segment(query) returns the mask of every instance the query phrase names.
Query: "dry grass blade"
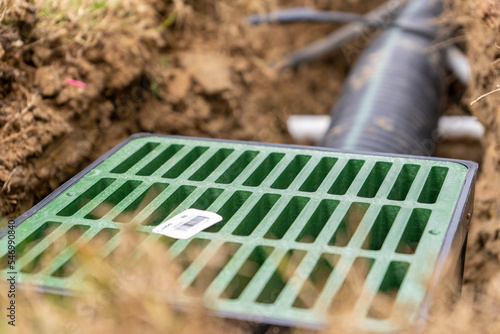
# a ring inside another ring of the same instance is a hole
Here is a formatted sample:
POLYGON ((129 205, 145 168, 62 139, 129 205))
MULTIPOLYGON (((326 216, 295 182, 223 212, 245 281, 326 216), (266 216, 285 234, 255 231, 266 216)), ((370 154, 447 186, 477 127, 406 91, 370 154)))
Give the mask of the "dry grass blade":
MULTIPOLYGON (((16 299, 18 310, 17 328, 7 327, 5 322, 0 323, 0 329, 4 333, 42 334, 63 333, 92 333, 96 334, 113 333, 182 333, 180 334, 222 332, 230 330, 235 333, 239 333, 243 330, 220 319, 208 317, 200 299, 189 304, 189 312, 180 311, 172 306, 180 291, 177 281, 181 271, 168 255, 166 246, 151 239, 144 241, 143 235, 137 233, 133 225, 127 225, 122 231, 119 245, 114 251, 103 258, 102 247, 108 243, 109 239, 92 240, 85 242, 69 239, 62 241, 63 246, 74 245, 76 253, 71 259, 75 264, 77 271, 71 274, 83 277, 82 290, 71 297, 39 293, 25 285, 23 289, 19 289, 16 299)), ((38 266, 44 266, 52 256, 57 255, 61 249, 46 254, 48 259, 39 259, 38 266)), ((0 298, 0 305, 4 306, 8 301, 3 294, 0 298)))
POLYGON ((496 85, 498 88, 484 94, 480 96, 469 104, 472 106, 484 98, 492 94, 500 91, 500 85, 496 85))
POLYGON ((2 0, 0 3, 0 22, 2 22, 4 18, 7 11, 8 10, 12 8, 12 7, 20 1, 17 0, 2 0))

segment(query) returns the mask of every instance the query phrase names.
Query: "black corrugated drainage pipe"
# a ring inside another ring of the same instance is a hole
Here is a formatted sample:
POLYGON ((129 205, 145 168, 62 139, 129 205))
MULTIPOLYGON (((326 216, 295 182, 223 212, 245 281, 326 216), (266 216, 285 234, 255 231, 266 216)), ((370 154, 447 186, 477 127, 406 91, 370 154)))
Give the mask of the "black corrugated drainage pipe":
POLYGON ((363 51, 348 77, 339 101, 332 111, 330 128, 320 145, 339 149, 363 151, 423 155, 431 155, 435 147, 433 137, 444 102, 446 65, 444 52, 433 47, 436 41, 436 19, 442 11, 442 4, 435 0, 412 0, 398 17, 396 24, 384 31, 363 51))

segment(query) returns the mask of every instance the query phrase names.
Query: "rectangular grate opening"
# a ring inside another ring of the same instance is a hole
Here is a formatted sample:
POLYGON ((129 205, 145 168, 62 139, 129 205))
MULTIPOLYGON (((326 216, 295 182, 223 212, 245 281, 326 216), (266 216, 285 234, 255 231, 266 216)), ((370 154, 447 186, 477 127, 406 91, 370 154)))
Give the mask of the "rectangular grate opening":
POLYGON ((384 162, 377 162, 368 176, 362 187, 358 193, 359 197, 371 198, 375 197, 379 189, 387 175, 392 166, 392 163, 384 162))
POLYGON ((177 163, 161 177, 174 179, 178 177, 188 168, 200 158, 202 154, 208 150, 208 147, 195 147, 187 154, 177 163))
POLYGON ((214 233, 219 231, 233 216, 244 204, 250 196, 252 192, 236 191, 230 198, 222 207, 217 213, 223 217, 223 220, 217 224, 212 226, 205 230, 205 232, 210 232, 214 233))
POLYGON ((204 210, 208 209, 217 198, 222 194, 224 190, 222 189, 212 188, 208 188, 196 201, 196 202, 191 205, 191 209, 192 208, 200 210, 204 210))
POLYGON ((415 178, 421 166, 410 164, 405 164, 402 168, 396 180, 392 189, 388 196, 388 200, 404 201, 406 198, 409 192, 415 178))
POLYGON ((203 294, 212 282, 225 267, 234 256, 241 246, 241 244, 231 242, 227 242, 222 245, 214 256, 210 258, 210 259, 202 270, 198 275, 191 285, 191 287, 194 293, 199 295, 203 294))
MULTIPOLYGON (((140 260, 141 254, 138 248, 145 241, 149 235, 149 233, 138 231, 136 233, 132 234, 127 238, 122 238, 116 247, 115 247, 107 254, 105 256, 103 260, 107 262, 116 266, 121 266, 126 263, 131 267, 135 263, 140 260)), ((120 238, 121 236, 116 237, 120 238)))
POLYGON ((228 299, 238 299, 249 283, 267 259, 273 250, 272 247, 263 246, 259 246, 254 248, 252 252, 248 257, 222 293, 221 298, 228 299))
POLYGON ((432 211, 427 209, 414 209, 407 224, 396 250, 399 253, 410 254, 414 254, 421 239, 428 222, 432 211))
POLYGON ((149 176, 151 175, 167 162, 178 152, 185 146, 181 145, 175 145, 170 145, 170 146, 164 150, 156 157, 139 171, 136 175, 145 176, 149 176))
MULTIPOLYGON (((79 196, 63 209, 56 214, 59 216, 67 217, 73 215, 77 212, 114 182, 117 179, 111 178, 102 178, 82 194, 79 196)), ((75 195, 71 192, 67 192, 66 195, 69 196, 75 195)))
POLYGON ((39 272, 43 269, 47 267, 57 255, 74 243, 85 233, 89 226, 81 225, 74 225, 64 234, 58 238, 53 242, 33 259, 26 264, 22 267, 21 272, 35 274, 39 272))
POLYGON ((361 169, 365 162, 366 161, 360 160, 350 159, 328 192, 329 194, 340 195, 345 195, 349 188, 361 169))
POLYGON ((330 309, 337 313, 347 313, 352 311, 360 296, 367 277, 375 261, 374 259, 361 257, 356 258, 345 279, 342 285, 335 295, 332 302, 330 309))
POLYGON ((253 208, 233 232, 234 235, 249 236, 266 216, 281 196, 276 194, 264 194, 253 208))
POLYGON ((189 178, 189 180, 198 181, 203 181, 213 173, 217 167, 218 167, 223 163, 225 159, 229 157, 234 150, 230 149, 220 149, 199 169, 189 178))
POLYGON ((289 229, 295 221, 306 205, 310 199, 305 197, 294 196, 290 201, 271 227, 267 232, 264 237, 268 239, 281 239, 289 229))
POLYGON ((331 245, 343 247, 347 245, 356 231, 367 210, 370 205, 367 203, 363 203, 356 202, 352 203, 333 236, 329 242, 329 245, 331 245))
POLYGON ((112 173, 122 174, 126 172, 155 149, 155 148, 161 144, 158 143, 148 142, 121 163, 111 170, 111 174, 112 173))
POLYGON ((302 288, 292 306, 296 308, 301 308, 305 309, 314 307, 317 300, 324 288, 340 257, 339 255, 333 254, 323 253, 314 267, 312 271, 302 288))
POLYGON ((440 193, 446 177, 448 172, 448 168, 442 167, 432 167, 425 183, 422 191, 418 199, 418 202, 432 204, 436 202, 440 193))
POLYGON ((258 151, 246 151, 240 155, 238 159, 216 180, 217 183, 228 184, 232 183, 241 173, 252 161, 259 153, 258 151))
POLYGON ((340 202, 335 200, 331 200, 325 199, 320 202, 317 208, 295 241, 309 243, 314 242, 322 230, 337 207, 340 202))
POLYGON ((374 250, 377 251, 381 249, 384 242, 391 229, 394 222, 401 208, 397 206, 389 206, 387 205, 382 207, 362 247, 364 249, 374 250))
POLYGON ((143 182, 128 180, 114 192, 109 196, 89 213, 85 217, 86 219, 90 219, 94 220, 99 219, 105 216, 111 209, 115 207, 143 182))
POLYGON ((299 190, 306 192, 313 192, 317 191, 320 186, 323 182, 326 177, 332 169, 338 160, 339 159, 333 158, 325 157, 321 159, 321 160, 306 180, 302 185, 299 190))
POLYGON ((150 225, 155 226, 159 224, 165 220, 195 189, 195 186, 181 186, 170 195, 143 223, 143 225, 150 225))
MULTIPOLYGON (((84 291, 81 254, 95 252, 99 260, 130 266, 145 260, 145 251, 159 242, 178 267, 179 294, 175 298, 181 308, 196 295, 211 312, 248 320, 258 317, 265 323, 319 328, 332 316, 348 312, 355 316, 361 332, 396 332, 390 320, 403 313, 413 320, 426 300, 427 282, 432 268, 440 265, 447 238, 465 235, 471 192, 476 166, 461 162, 426 158, 361 154, 306 148, 154 136, 131 139, 55 192, 53 196, 20 218, 16 233, 19 282, 29 281, 48 289, 84 291), (222 220, 186 240, 178 240, 152 232, 152 228, 188 208, 209 211, 220 215, 222 220), (123 229, 137 229, 138 237, 124 238, 123 229)), ((4 230, 0 242, 1 270, 8 272, 8 235, 4 230)))
POLYGON ((391 315, 399 290, 408 271, 409 263, 393 261, 390 264, 382 282, 379 288, 379 290, 372 303, 369 310, 368 315, 370 318, 381 319, 388 319, 391 315))
MULTIPOLYGON (((113 236, 117 234, 119 230, 115 229, 108 228, 104 228, 97 233, 91 240, 78 246, 81 247, 85 247, 88 249, 96 251, 102 249, 113 236)), ((79 267, 79 263, 77 259, 77 253, 67 260, 56 270, 50 276, 61 278, 69 277, 75 273, 79 267)), ((76 252, 80 251, 77 247, 76 252)))
MULTIPOLYGON (((16 258, 20 258, 53 232, 61 225, 61 223, 53 222, 45 222, 22 241, 16 245, 15 250, 16 258)), ((5 269, 8 265, 8 253, 1 258, 0 263, 1 269, 5 269)))
POLYGON ((128 223, 134 219, 136 215, 144 209, 148 205, 170 185, 166 183, 154 183, 131 203, 118 215, 112 221, 123 223, 128 223))
POLYGON ((288 282, 294 274, 297 268, 306 254, 306 252, 301 250, 289 250, 282 259, 277 268, 256 300, 256 302, 261 303, 271 304, 275 302, 288 282))
POLYGON ((178 263, 183 270, 185 270, 196 260, 203 250, 207 247, 211 240, 199 238, 193 238, 187 245, 182 252, 175 257, 176 263, 178 263))
POLYGON ((273 153, 268 155, 264 161, 260 165, 244 183, 247 186, 251 186, 255 187, 260 185, 272 171, 276 166, 283 158, 286 155, 282 153, 273 153))
POLYGON ((311 156, 303 155, 297 155, 272 185, 271 188, 278 189, 287 189, 294 180, 305 166, 309 160, 310 160, 311 156))

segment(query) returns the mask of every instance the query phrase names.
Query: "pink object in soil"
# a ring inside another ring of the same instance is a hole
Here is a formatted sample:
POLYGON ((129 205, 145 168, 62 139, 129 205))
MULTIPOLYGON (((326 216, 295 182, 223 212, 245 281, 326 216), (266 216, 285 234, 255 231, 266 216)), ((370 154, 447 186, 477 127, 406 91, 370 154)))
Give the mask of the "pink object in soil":
POLYGON ((69 79, 65 79, 65 83, 71 85, 82 88, 85 88, 87 84, 81 81, 76 80, 67 78, 69 79))

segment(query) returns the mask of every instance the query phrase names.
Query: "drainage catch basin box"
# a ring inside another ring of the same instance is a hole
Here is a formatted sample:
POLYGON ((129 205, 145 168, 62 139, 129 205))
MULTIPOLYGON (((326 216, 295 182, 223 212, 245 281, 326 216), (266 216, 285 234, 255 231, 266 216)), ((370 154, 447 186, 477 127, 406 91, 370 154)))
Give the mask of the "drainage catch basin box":
MULTIPOLYGON (((48 261, 37 260, 51 249, 60 249, 57 243, 70 233, 87 242, 105 232, 109 240, 100 246, 105 253, 118 246, 123 227, 131 220, 148 239, 165 238, 151 230, 187 209, 196 209, 215 213, 223 217, 221 221, 187 239, 172 239, 169 253, 174 259, 189 258, 178 281, 183 290, 197 284, 203 288, 203 295, 207 309, 221 316, 277 325, 316 328, 323 328, 331 319, 349 312, 360 329, 375 332, 395 331, 398 327, 391 317, 399 312, 412 322, 425 316, 430 306, 429 288, 441 282, 461 281, 463 254, 472 208, 474 181, 477 165, 471 162, 409 156, 351 153, 313 147, 288 146, 143 134, 137 134, 123 142, 66 183, 16 221, 17 282, 32 281, 46 291, 62 292, 79 289, 78 268, 69 266, 74 252, 62 249, 48 261), (220 252, 226 252, 215 271, 206 263, 220 252), (194 247, 198 249, 196 258, 182 256, 194 247), (384 300, 382 313, 375 308, 377 300, 384 300), (446 269, 450 262, 454 270, 446 269)), ((7 229, 0 234, 0 255, 4 277, 7 277, 7 229)), ((205 219, 201 217, 182 227, 186 230, 205 219)))

